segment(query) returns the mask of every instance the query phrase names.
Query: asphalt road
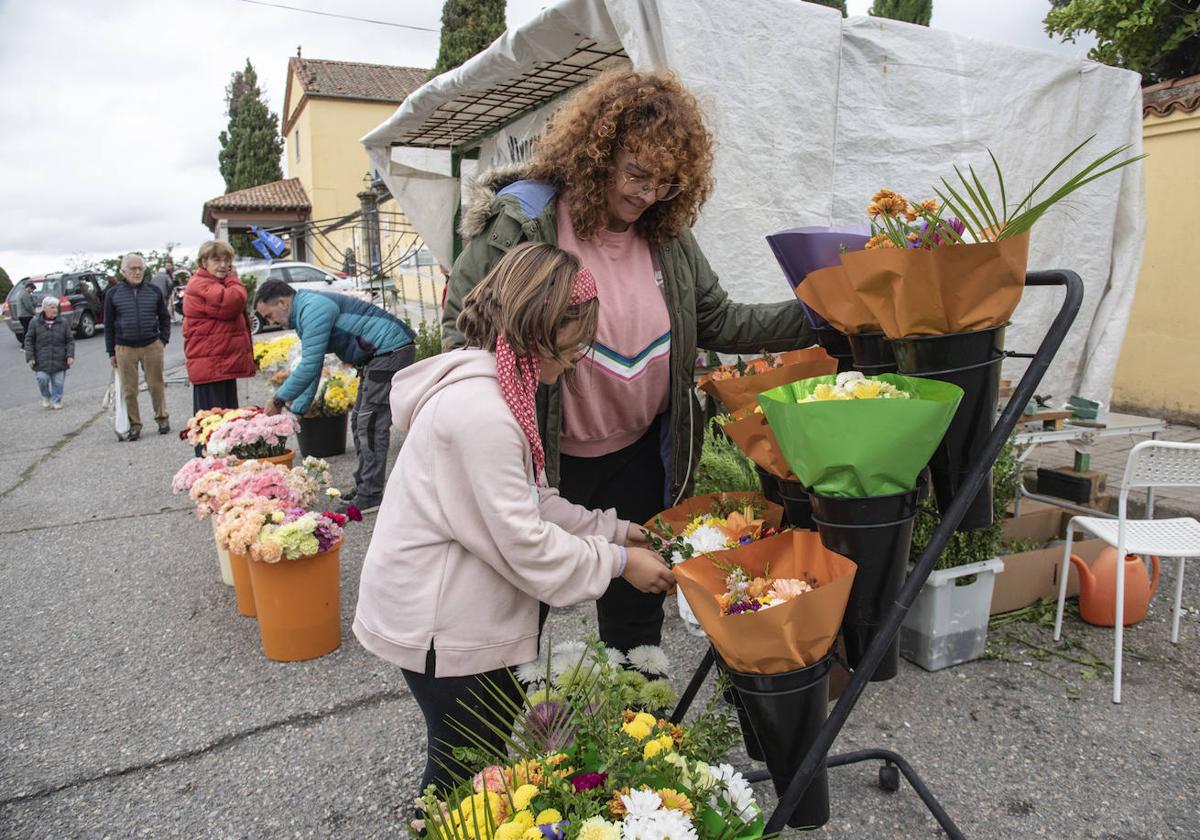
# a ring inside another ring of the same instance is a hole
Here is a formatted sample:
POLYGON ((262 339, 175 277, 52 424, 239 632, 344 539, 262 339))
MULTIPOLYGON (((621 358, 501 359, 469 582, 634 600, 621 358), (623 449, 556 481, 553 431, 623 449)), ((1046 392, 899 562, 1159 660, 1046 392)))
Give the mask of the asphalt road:
MULTIPOLYGON (((0 334, 0 410, 36 403, 41 399, 31 371, 25 364, 24 353, 5 323, 0 334)), ((111 376, 111 365, 105 351, 103 328, 99 326, 94 336, 86 339, 76 337, 76 355, 74 365, 67 375, 63 401, 70 401, 73 393, 107 385, 111 376)), ((183 344, 179 324, 172 324, 172 339, 166 347, 164 363, 167 370, 183 364, 183 344)))

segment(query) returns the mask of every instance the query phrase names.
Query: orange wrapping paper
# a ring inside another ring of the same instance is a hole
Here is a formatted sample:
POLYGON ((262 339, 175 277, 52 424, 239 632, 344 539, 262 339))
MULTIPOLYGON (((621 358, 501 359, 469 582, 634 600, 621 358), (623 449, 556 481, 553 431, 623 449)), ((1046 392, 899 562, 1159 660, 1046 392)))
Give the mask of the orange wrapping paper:
POLYGON ((774 432, 761 411, 756 412, 753 407, 746 407, 734 413, 731 420, 725 423, 722 428, 726 435, 758 466, 776 477, 793 481, 797 480, 786 460, 774 432))
POLYGON ((693 557, 675 567, 676 579, 703 629, 725 662, 735 671, 762 674, 778 674, 812 665, 829 652, 839 632, 856 570, 854 562, 825 548, 816 531, 790 530, 775 536, 726 551, 693 557), (712 557, 742 566, 751 576, 764 576, 769 563, 771 577, 816 580, 817 588, 778 606, 756 612, 722 616, 717 599, 725 590, 725 575, 713 564, 712 557))
POLYGON ((781 366, 762 373, 721 380, 712 379, 717 371, 733 369, 736 365, 725 365, 705 375, 697 384, 700 389, 721 402, 729 413, 749 405, 756 404, 756 395, 774 387, 807 378, 836 373, 837 362, 819 346, 803 349, 774 354, 785 363, 781 366))
POLYGON ((750 492, 727 492, 706 494, 692 497, 665 511, 643 524, 646 529, 655 530, 656 521, 660 516, 677 536, 696 515, 712 513, 714 502, 718 500, 733 500, 739 503, 754 502, 763 510, 761 517, 764 522, 764 526, 778 529, 782 523, 783 509, 780 505, 769 502, 761 494, 750 492))
POLYGON ((1030 234, 1026 234, 994 242, 943 246, 930 250, 883 248, 844 253, 842 262, 851 283, 866 307, 874 314, 887 338, 898 338, 976 331, 1008 323, 1023 294, 1030 234))
POLYGON ((795 294, 807 305, 823 317, 838 331, 849 334, 881 332, 879 319, 864 303, 850 281, 845 266, 836 265, 812 272, 805 277, 804 282, 796 287, 795 294))

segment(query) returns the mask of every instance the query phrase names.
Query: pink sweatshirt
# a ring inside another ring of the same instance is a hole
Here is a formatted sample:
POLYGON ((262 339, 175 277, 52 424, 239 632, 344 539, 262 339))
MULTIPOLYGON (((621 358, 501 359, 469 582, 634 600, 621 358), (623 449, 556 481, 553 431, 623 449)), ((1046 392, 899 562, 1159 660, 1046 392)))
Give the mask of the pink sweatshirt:
POLYGON ((393 423, 408 434, 390 476, 363 567, 353 631, 365 648, 379 657, 413 671, 423 672, 428 648, 436 648, 437 676, 462 676, 529 662, 537 657, 538 600, 560 607, 598 598, 621 569, 621 549, 629 525, 612 511, 592 511, 567 502, 553 489, 533 486, 530 446, 500 393, 492 352, 462 348, 436 356, 398 372, 393 379, 391 402, 393 423))
POLYGON ((581 360, 573 377, 577 392, 563 388, 563 423, 559 446, 564 454, 580 457, 597 457, 618 451, 640 439, 657 415, 667 410, 669 399, 671 334, 669 316, 647 242, 632 227, 621 233, 601 230, 585 241, 575 236, 566 199, 557 201, 558 246, 578 256, 596 279, 600 308, 596 338, 590 353, 581 360))

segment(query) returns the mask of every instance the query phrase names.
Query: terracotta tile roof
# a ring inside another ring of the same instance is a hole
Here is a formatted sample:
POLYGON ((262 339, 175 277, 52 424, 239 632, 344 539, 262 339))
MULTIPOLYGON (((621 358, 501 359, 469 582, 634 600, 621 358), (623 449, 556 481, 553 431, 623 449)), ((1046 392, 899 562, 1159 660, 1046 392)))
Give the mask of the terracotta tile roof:
POLYGON ((299 178, 291 178, 231 192, 205 202, 202 214, 202 222, 212 230, 215 225, 215 215, 219 212, 223 214, 278 211, 308 213, 311 209, 311 204, 299 178))
POLYGON ((1176 111, 1183 113, 1191 112, 1200 108, 1200 74, 1188 77, 1166 81, 1143 88, 1143 118, 1152 114, 1163 118, 1176 111))
POLYGON ((301 84, 305 95, 319 97, 347 98, 389 102, 399 104, 413 91, 425 83, 429 76, 429 69, 292 57, 289 61, 289 71, 301 84))

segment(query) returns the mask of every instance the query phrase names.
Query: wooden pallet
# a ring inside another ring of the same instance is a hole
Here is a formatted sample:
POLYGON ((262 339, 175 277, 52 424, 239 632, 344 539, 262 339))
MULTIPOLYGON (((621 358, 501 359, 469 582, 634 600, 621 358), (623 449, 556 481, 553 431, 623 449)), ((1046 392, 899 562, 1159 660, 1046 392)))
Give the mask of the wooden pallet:
POLYGON ((1044 430, 1064 430, 1065 421, 1071 417, 1071 411, 1040 411, 1030 415, 1022 415, 1018 422, 1023 425, 1035 424, 1040 423, 1044 430))

